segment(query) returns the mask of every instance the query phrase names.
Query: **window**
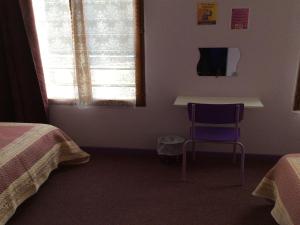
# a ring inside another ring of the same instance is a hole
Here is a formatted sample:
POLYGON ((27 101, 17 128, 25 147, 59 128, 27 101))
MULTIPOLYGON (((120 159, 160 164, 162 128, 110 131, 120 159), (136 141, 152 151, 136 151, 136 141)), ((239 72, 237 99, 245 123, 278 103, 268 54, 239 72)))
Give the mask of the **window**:
POLYGON ((33 0, 33 5, 43 67, 44 71, 47 93, 50 100, 62 101, 67 100, 76 100, 80 104, 86 105, 97 102, 104 103, 129 103, 135 102, 140 106, 145 104, 143 53, 143 29, 142 0, 49 0, 45 1, 33 0))
POLYGON ((298 73, 298 77, 297 79, 296 90, 294 104, 294 110, 296 111, 300 110, 300 65, 299 63, 298 73))

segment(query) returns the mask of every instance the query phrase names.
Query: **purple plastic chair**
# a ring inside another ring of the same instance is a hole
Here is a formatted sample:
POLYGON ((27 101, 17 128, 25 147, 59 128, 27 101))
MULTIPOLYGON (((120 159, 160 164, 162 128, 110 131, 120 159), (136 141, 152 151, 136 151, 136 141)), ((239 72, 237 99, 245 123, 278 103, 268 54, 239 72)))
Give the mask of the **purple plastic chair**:
POLYGON ((194 158, 195 160, 195 142, 207 142, 220 143, 233 144, 233 161, 236 162, 236 146, 238 145, 241 152, 241 161, 240 165, 241 173, 241 182, 243 186, 245 178, 244 173, 245 149, 243 144, 240 141, 240 132, 239 123, 243 118, 244 104, 206 104, 188 103, 188 115, 189 119, 192 123, 190 129, 190 136, 183 145, 182 170, 182 180, 186 181, 186 160, 187 146, 189 143, 193 143, 194 158))

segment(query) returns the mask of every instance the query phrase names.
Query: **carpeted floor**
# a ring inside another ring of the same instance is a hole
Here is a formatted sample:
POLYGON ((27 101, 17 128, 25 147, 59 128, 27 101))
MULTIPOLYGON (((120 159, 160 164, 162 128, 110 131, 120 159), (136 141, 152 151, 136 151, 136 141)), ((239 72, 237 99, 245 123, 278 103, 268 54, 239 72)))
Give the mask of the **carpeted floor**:
POLYGON ((81 166, 65 167, 53 172, 48 181, 40 188, 39 192, 19 207, 16 213, 8 223, 8 225, 272 225, 276 224, 270 214, 272 204, 262 199, 250 196, 252 191, 268 169, 274 165, 274 161, 253 159, 248 159, 246 163, 246 174, 247 178, 245 187, 236 186, 239 182, 239 171, 237 165, 232 165, 230 159, 226 158, 206 156, 199 156, 196 163, 189 162, 188 177, 189 181, 185 183, 180 182, 180 166, 175 164, 167 165, 161 163, 155 155, 149 154, 118 154, 98 153, 92 155, 90 163, 81 166))

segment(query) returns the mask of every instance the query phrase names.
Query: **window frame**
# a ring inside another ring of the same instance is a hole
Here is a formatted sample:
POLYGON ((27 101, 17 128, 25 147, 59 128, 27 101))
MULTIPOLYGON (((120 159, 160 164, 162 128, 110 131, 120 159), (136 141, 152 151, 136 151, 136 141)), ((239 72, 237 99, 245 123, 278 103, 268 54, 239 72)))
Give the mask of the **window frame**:
POLYGON ((299 63, 298 69, 296 87, 294 99, 294 103, 293 110, 296 111, 300 111, 300 65, 299 63))
POLYGON ((136 77, 135 75, 136 81, 136 106, 146 106, 146 100, 145 79, 145 52, 144 25, 144 0, 134 0, 135 4, 136 22, 136 42, 135 40, 136 48, 136 77))
MULTIPOLYGON (((135 26, 136 33, 135 40, 135 79, 136 97, 135 102, 135 106, 140 107, 146 107, 145 72, 145 51, 144 28, 144 0, 133 0, 135 19, 136 17, 135 26)), ((97 105, 95 106, 110 106, 108 105, 117 106, 117 105, 124 106, 130 106, 134 104, 125 100, 108 100, 94 99, 91 106, 97 105)), ((48 99, 49 105, 76 105, 77 103, 76 99, 48 99)))

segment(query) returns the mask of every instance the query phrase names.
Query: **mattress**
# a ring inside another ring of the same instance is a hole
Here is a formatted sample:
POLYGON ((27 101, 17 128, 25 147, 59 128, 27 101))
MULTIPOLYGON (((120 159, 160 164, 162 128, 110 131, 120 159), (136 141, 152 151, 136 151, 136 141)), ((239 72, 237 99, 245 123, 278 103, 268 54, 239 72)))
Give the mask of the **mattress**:
POLYGON ((47 179, 50 173, 61 164, 81 164, 89 161, 89 155, 80 149, 77 144, 73 141, 62 131, 58 128, 50 125, 41 124, 11 123, 0 123, 0 224, 5 224, 14 213, 19 205, 33 194, 37 192, 39 188, 47 179))

